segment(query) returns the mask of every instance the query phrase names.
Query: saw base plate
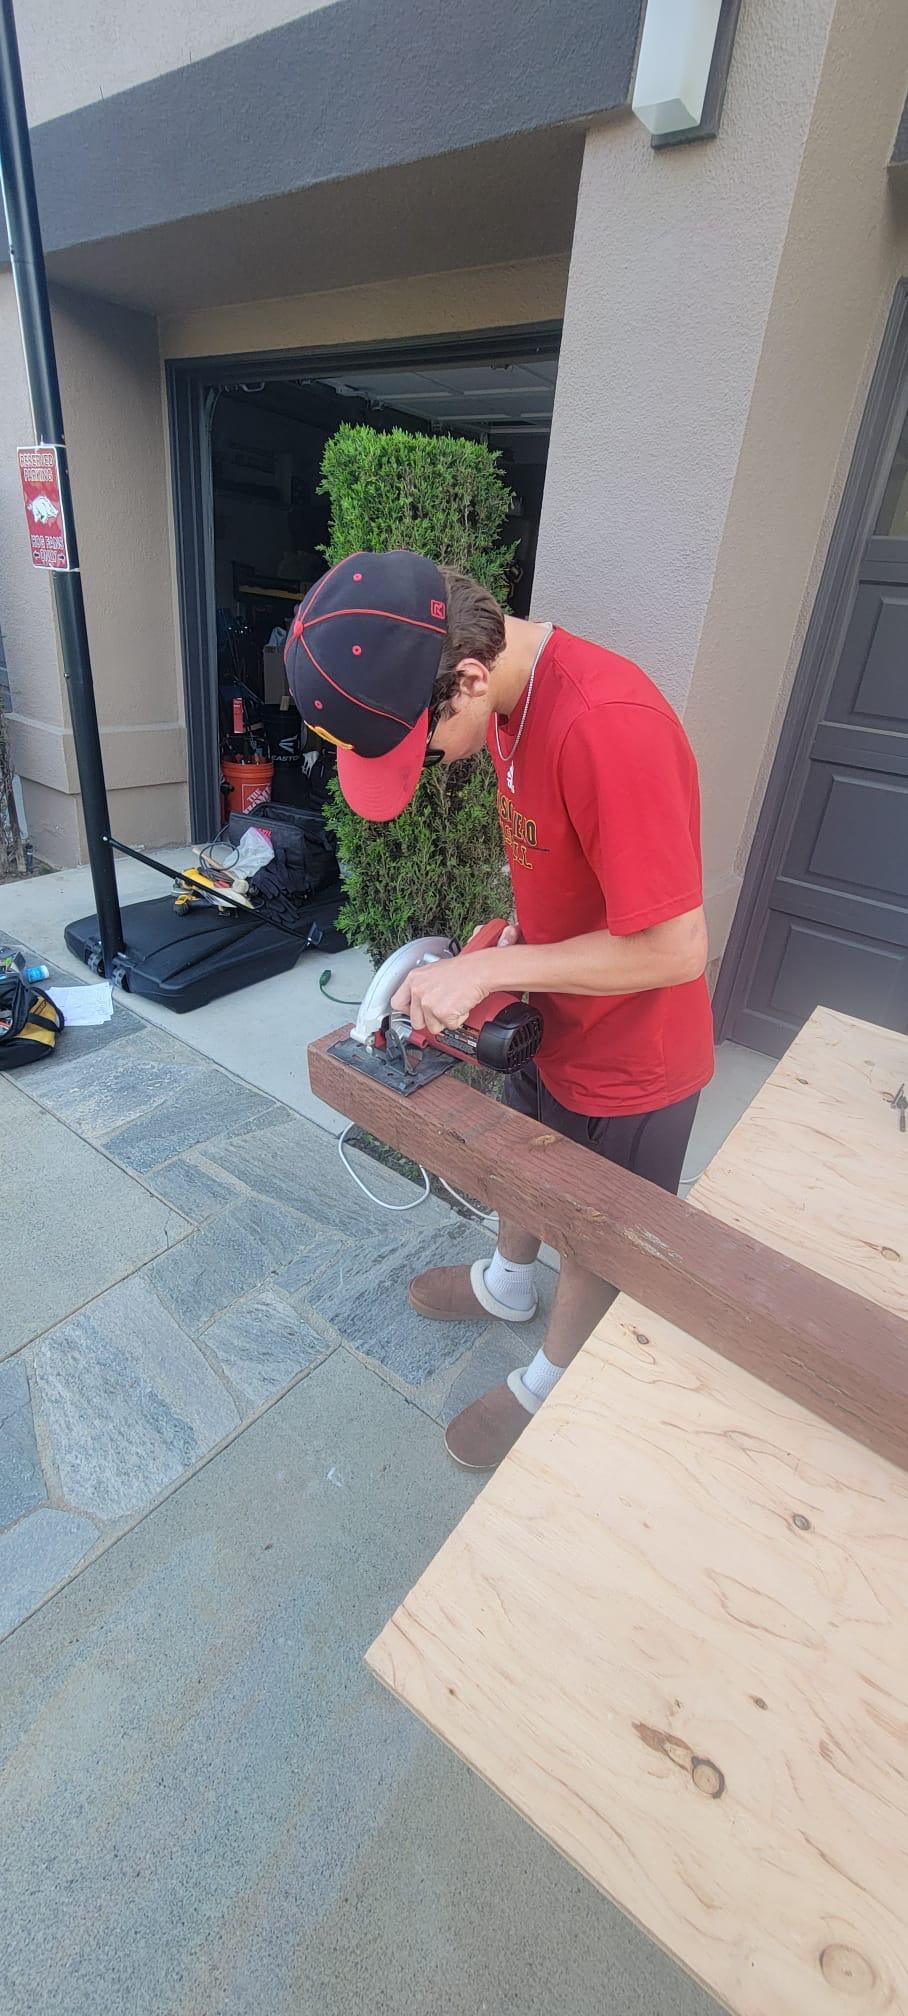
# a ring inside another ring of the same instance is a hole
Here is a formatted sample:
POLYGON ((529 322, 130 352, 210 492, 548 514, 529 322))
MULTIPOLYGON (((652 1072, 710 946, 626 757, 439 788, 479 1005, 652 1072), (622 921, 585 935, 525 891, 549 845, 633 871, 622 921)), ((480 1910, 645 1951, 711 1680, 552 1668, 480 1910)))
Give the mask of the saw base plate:
POLYGON ((454 1068, 457 1060, 431 1048, 423 1049, 408 1046, 407 1054, 412 1063, 408 1070, 385 1052, 370 1049, 351 1038, 346 1038, 330 1047, 329 1054, 362 1075, 406 1097, 454 1068))

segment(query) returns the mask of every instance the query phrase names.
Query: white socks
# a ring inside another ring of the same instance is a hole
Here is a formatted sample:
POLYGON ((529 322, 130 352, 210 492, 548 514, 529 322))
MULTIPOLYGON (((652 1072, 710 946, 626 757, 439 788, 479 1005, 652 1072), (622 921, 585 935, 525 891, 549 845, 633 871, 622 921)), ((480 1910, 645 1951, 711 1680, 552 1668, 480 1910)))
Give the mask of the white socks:
POLYGON ((539 1402, 543 1401, 551 1392, 560 1379, 565 1368, 554 1365, 547 1357, 543 1348, 540 1348, 529 1366, 523 1369, 520 1375, 523 1386, 539 1402))
POLYGON ((495 1300, 516 1314, 535 1313, 537 1299, 534 1284, 534 1263, 518 1264, 505 1259, 496 1246, 496 1251, 484 1271, 484 1281, 486 1289, 495 1300))
POLYGON ((547 1357, 544 1350, 540 1347, 530 1365, 522 1369, 515 1369, 508 1375, 506 1384, 514 1396, 530 1415, 534 1415, 559 1381, 565 1368, 556 1366, 547 1357))
MULTIPOLYGON (((504 1258, 497 1247, 489 1264, 477 1263, 472 1272, 474 1292, 483 1305, 510 1321, 527 1321, 534 1315, 537 1307, 533 1264, 518 1264, 504 1258)), ((557 1384, 565 1368, 557 1366, 548 1359, 544 1350, 540 1347, 529 1366, 510 1373, 507 1384, 529 1412, 535 1413, 557 1384)))

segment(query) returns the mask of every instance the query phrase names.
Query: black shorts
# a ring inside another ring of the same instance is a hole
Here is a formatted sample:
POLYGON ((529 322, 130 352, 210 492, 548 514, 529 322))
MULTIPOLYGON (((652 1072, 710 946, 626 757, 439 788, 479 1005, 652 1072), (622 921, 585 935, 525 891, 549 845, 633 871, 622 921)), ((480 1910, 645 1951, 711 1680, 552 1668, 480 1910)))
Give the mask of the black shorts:
POLYGON ((641 1114, 609 1116, 585 1116, 562 1106, 544 1085, 533 1063, 506 1078, 505 1101, 512 1109, 542 1123, 555 1131, 669 1192, 676 1195, 700 1094, 695 1094, 677 1104, 641 1114))

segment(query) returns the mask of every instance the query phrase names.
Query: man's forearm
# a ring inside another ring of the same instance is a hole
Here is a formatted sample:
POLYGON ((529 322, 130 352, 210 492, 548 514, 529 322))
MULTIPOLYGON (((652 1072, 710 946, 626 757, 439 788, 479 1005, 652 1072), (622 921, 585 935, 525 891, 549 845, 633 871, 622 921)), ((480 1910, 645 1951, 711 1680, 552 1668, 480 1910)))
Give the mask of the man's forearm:
POLYGON ((706 930, 701 909, 669 923, 623 937, 600 931, 545 945, 518 944, 480 955, 486 962, 492 989, 524 993, 544 992, 583 996, 603 996, 646 991, 693 981, 705 970, 707 954, 706 930))
POLYGON ((495 991, 591 996, 631 994, 693 982, 704 972, 707 955, 706 927, 701 908, 625 938, 600 931, 545 945, 507 945, 414 969, 395 994, 391 1007, 410 1016, 413 1028, 433 1031, 462 1026, 473 1008, 495 991))

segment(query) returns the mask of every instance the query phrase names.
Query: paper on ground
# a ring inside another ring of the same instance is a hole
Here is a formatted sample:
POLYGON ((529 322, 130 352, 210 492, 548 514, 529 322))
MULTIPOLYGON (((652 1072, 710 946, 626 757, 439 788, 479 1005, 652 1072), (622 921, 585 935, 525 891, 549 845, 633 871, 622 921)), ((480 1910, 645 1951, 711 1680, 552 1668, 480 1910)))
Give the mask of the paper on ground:
POLYGON ((45 991, 63 1013, 65 1025, 72 1027, 101 1025, 112 1017, 113 1009, 111 984, 105 980, 100 982, 70 987, 52 985, 45 987, 45 991))

